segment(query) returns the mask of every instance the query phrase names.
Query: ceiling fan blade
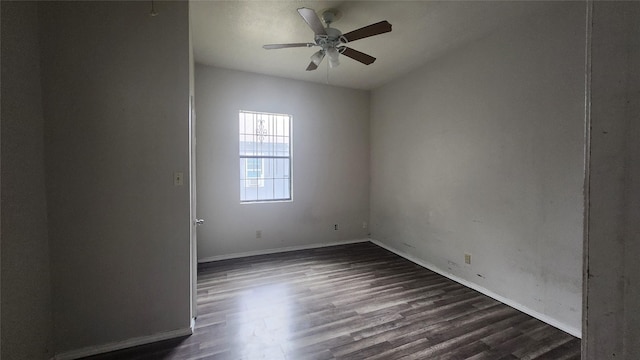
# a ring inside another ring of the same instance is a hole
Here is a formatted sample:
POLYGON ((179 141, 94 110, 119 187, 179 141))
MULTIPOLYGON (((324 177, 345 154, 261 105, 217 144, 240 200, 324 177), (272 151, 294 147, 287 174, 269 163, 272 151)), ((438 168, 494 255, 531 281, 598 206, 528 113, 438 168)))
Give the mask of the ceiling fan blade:
POLYGON ((325 28, 322 23, 320 19, 316 13, 313 9, 305 8, 298 8, 299 13, 305 21, 314 32, 317 35, 327 35, 325 28))
POLYGON ((312 71, 317 69, 318 68, 318 64, 317 66, 313 61, 311 62, 310 63, 306 69, 306 71, 312 71))
POLYGON ((369 65, 373 63, 373 62, 377 59, 369 55, 356 50, 352 49, 348 47, 341 47, 340 49, 342 54, 366 65, 369 65))
POLYGON ((284 48, 303 47, 311 47, 316 45, 312 43, 289 43, 287 44, 271 44, 263 45, 264 50, 265 49, 280 49, 284 48))
POLYGON ((349 42, 372 36, 378 35, 384 33, 392 31, 392 25, 388 21, 384 20, 384 21, 369 25, 364 27, 347 33, 341 36, 349 42))

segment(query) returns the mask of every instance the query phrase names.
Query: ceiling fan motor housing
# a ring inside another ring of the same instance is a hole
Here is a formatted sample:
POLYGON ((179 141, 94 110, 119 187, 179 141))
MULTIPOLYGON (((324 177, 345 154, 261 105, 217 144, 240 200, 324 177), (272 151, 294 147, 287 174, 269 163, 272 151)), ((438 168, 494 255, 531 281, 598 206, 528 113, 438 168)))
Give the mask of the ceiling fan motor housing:
POLYGON ((316 43, 320 47, 325 50, 332 47, 336 47, 342 43, 346 43, 347 41, 342 35, 341 31, 337 29, 333 28, 325 28, 327 35, 316 35, 314 39, 316 43))

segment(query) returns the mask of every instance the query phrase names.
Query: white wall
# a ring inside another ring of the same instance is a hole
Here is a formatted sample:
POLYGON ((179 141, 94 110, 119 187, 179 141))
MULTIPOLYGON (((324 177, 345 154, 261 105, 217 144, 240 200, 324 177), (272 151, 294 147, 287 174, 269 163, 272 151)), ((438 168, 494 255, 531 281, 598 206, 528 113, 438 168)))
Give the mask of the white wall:
POLYGON ((363 221, 368 221, 369 153, 369 94, 366 92, 197 65, 196 70, 197 148, 198 216, 205 219, 206 223, 198 228, 198 257, 201 262, 212 257, 240 253, 366 238, 369 230, 361 228, 363 221), (293 173, 293 202, 240 204, 238 145, 238 110, 293 114, 293 173), (262 230, 262 238, 256 239, 256 230, 262 230), (334 224, 339 224, 339 231, 334 231, 334 224))
POLYGON ((640 302, 640 266, 638 260, 640 253, 640 143, 640 98, 640 2, 593 2, 591 57, 592 61, 591 80, 591 93, 590 176, 588 218, 588 231, 586 239, 587 271, 585 294, 585 323, 583 342, 585 359, 636 359, 640 351, 640 314, 637 309, 640 302))
POLYGON ((0 357, 4 360, 19 359, 48 359, 52 354, 51 295, 44 172, 43 129, 43 114, 41 100, 37 2, 12 2, 2 1, 1 98, 2 153, 1 166, 2 184, 1 188, 2 234, 1 302, 2 309, 0 357))
POLYGON ((173 171, 180 171, 189 176, 189 47, 187 2, 155 2, 158 17, 149 16, 150 2, 101 2, 44 2, 39 4, 42 56, 43 103, 45 119, 46 172, 53 297, 53 314, 56 351, 61 353, 168 332, 188 329, 190 325, 190 292, 189 192, 187 176, 183 187, 173 186, 173 171))
POLYGON ((585 3, 556 3, 548 5, 549 9, 517 25, 502 29, 474 43, 452 52, 412 73, 372 92, 372 145, 371 226, 372 238, 529 309, 576 334, 580 332, 581 318, 584 113, 585 3), (472 253, 472 265, 464 265, 464 253, 472 253))

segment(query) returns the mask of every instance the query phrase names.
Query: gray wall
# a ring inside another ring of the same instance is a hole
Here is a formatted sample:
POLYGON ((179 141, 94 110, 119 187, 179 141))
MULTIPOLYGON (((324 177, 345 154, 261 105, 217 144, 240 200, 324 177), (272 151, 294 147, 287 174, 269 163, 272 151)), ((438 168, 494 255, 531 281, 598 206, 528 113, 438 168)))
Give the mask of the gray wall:
POLYGON ((200 260, 229 254, 367 238, 368 229, 363 229, 362 223, 368 221, 369 153, 369 96, 367 92, 196 65, 196 105, 198 120, 197 150, 198 216, 206 220, 205 225, 198 228, 198 256, 200 260), (293 153, 293 202, 240 204, 238 144, 238 110, 292 114, 293 153), (256 230, 262 230, 262 238, 256 239, 256 230), (334 231, 334 224, 339 224, 338 231, 334 231))
POLYGON ((2 122, 1 147, 1 183, 2 241, 1 296, 2 310, 0 358, 4 360, 19 359, 47 359, 52 355, 51 294, 47 229, 43 142, 43 114, 41 100, 37 2, 13 2, 1 1, 1 40, 1 116, 2 122))
POLYGON ((592 62, 591 97, 590 175, 587 242, 585 248, 588 260, 585 293, 584 354, 586 359, 610 359, 615 358, 636 359, 640 351, 640 313, 637 308, 640 303, 640 266, 638 260, 640 253, 640 166, 640 74, 640 2, 593 2, 593 8, 591 56, 592 62))
POLYGON ((189 46, 187 2, 156 2, 157 17, 149 17, 149 2, 43 2, 39 6, 42 54, 42 81, 45 135, 47 194, 52 277, 54 334, 57 353, 181 329, 188 329, 190 324, 190 295, 189 190, 188 186, 189 154, 189 46), (174 187, 173 171, 185 172, 185 186, 174 187))
POLYGON ((628 20, 633 25, 632 30, 627 33, 630 37, 628 49, 630 49, 628 79, 629 88, 626 93, 629 104, 628 116, 631 126, 626 138, 626 151, 629 170, 626 178, 627 190, 626 202, 625 267, 624 278, 628 281, 623 294, 625 303, 626 314, 625 319, 625 348, 624 353, 627 358, 637 357, 640 352, 640 312, 637 308, 640 304, 640 247, 640 198, 640 50, 640 3, 636 2, 631 4, 631 9, 627 12, 628 20))
POLYGON ((426 65, 420 69, 373 92, 372 99, 371 231, 372 238, 536 312, 574 333, 579 333, 581 324, 584 140, 584 111, 585 3, 557 3, 548 5, 549 9, 517 25, 505 28, 426 65), (472 254, 471 266, 464 265, 464 253, 472 254))

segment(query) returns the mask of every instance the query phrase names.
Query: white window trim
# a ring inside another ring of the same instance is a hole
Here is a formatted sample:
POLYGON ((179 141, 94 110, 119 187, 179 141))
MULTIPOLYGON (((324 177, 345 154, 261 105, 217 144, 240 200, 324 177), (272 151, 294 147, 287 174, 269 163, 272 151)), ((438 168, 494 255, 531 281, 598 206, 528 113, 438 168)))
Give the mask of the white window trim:
MULTIPOLYGON (((288 118, 288 156, 274 156, 253 154, 249 155, 239 155, 240 159, 251 159, 260 158, 262 159, 261 170, 261 176, 257 187, 265 187, 264 165, 264 159, 287 159, 289 165, 287 177, 286 176, 288 187, 288 198, 257 199, 253 200, 242 200, 242 193, 241 191, 240 202, 242 204, 271 203, 286 202, 293 202, 293 116, 290 114, 275 113, 239 110, 239 115, 243 113, 248 114, 257 114, 264 115, 283 116, 288 118)), ((246 172, 247 170, 245 163, 245 181, 250 179, 246 172)), ((245 186, 245 188, 256 188, 256 186, 245 186)))

